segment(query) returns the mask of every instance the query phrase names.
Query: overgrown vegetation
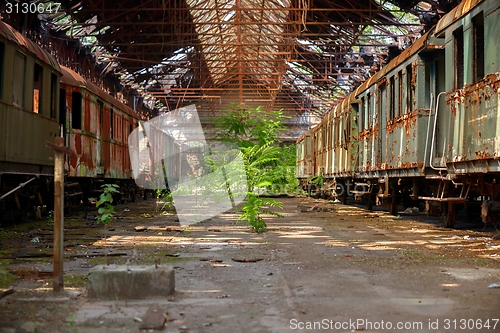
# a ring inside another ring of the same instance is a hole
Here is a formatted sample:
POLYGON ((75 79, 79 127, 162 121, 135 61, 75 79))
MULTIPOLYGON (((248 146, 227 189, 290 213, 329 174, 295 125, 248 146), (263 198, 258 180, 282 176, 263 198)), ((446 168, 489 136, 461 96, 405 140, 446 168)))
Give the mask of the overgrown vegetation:
POLYGON ((213 120, 216 126, 216 139, 225 142, 236 144, 241 150, 246 171, 248 191, 245 204, 242 208, 243 214, 237 219, 250 224, 254 232, 264 232, 267 226, 261 214, 270 214, 275 216, 282 217, 279 213, 271 211, 268 207, 282 207, 282 203, 267 196, 288 193, 295 193, 298 183, 295 177, 295 145, 286 146, 279 139, 280 131, 287 129, 282 121, 286 118, 281 110, 270 112, 265 111, 260 108, 253 108, 245 105, 233 104, 228 108, 221 111, 219 118, 213 120))
POLYGON ((169 211, 173 210, 174 206, 173 205, 173 199, 172 192, 168 189, 157 189, 156 192, 156 197, 160 200, 157 200, 157 204, 155 210, 155 212, 160 212, 163 214, 168 214, 168 210, 169 211))
POLYGON ((96 202, 96 206, 98 210, 97 222, 106 224, 110 223, 115 212, 113 204, 113 193, 119 193, 119 185, 115 184, 105 184, 100 187, 103 188, 103 192, 100 196, 98 201, 96 202))

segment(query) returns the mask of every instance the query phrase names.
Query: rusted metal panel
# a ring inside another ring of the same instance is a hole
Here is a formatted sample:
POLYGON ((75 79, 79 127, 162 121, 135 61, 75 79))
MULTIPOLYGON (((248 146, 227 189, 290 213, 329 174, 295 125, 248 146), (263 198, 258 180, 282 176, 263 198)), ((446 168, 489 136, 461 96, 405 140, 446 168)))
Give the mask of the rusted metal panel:
MULTIPOLYGON (((423 81, 424 71, 419 69, 419 62, 415 58, 410 63, 411 77, 410 88, 413 93, 411 104, 406 106, 407 113, 393 119, 385 119, 388 111, 388 105, 377 105, 373 108, 374 101, 372 96, 371 109, 371 127, 360 129, 359 136, 359 172, 364 177, 379 177, 378 172, 382 170, 413 169, 417 168, 420 170, 424 164, 424 159, 426 139, 426 132, 428 121, 428 109, 423 109, 416 97, 420 93, 418 86, 426 86, 423 81), (417 84, 420 79, 421 83, 417 84)), ((377 85, 364 91, 362 86, 355 93, 358 97, 362 95, 368 98, 367 94, 368 90, 373 96, 378 92, 373 88, 382 86, 387 82, 380 78, 377 85)), ((405 62, 400 61, 401 67, 393 67, 393 72, 401 71, 408 75, 406 69, 408 58, 405 62)), ((403 89, 404 95, 399 97, 406 105, 408 89, 403 89)), ((381 95, 375 101, 380 104, 381 95)), ((363 117, 363 111, 359 112, 363 117)), ((390 73, 386 70, 384 74, 390 73)))
POLYGON ((80 75, 71 69, 65 66, 61 66, 62 77, 61 78, 61 83, 76 87, 78 86, 85 89, 109 104, 114 106, 119 109, 131 116, 137 119, 137 116, 133 110, 129 107, 118 100, 117 100, 108 94, 91 82, 85 79, 80 75))
POLYGON ((371 77, 358 87, 353 94, 356 98, 361 93, 384 78, 390 72, 400 65, 408 60, 409 58, 425 48, 432 49, 437 48, 441 48, 443 42, 435 38, 431 38, 433 35, 433 29, 432 29, 415 41, 411 46, 406 49, 399 55, 393 59, 385 66, 378 72, 371 77))
MULTIPOLYGON (((475 164, 484 164, 475 162, 482 160, 496 159, 500 159, 500 117, 498 116, 500 111, 499 104, 500 94, 500 72, 498 72, 487 76, 476 84, 468 85, 461 89, 452 92, 447 95, 447 104, 450 113, 454 114, 457 129, 459 133, 453 136, 453 140, 449 149, 448 162, 471 162, 466 164, 461 168, 461 172, 470 173, 475 173, 479 171, 475 164), (460 127, 457 123, 463 121, 464 125, 460 127)), ((489 170, 481 170, 481 172, 489 170)))
POLYGON ((24 111, 14 108, 9 108, 5 115, 4 129, 5 139, 2 143, 5 147, 5 156, 4 161, 10 162, 36 164, 43 165, 53 165, 53 152, 45 146, 45 141, 52 141, 59 131, 59 126, 58 122, 54 120, 29 111, 24 111), (19 124, 22 124, 22 130, 20 129, 19 124))
MULTIPOLYGON (((357 115, 349 102, 356 102, 356 98, 347 98, 333 109, 329 114, 327 118, 329 135, 329 141, 327 149, 328 159, 327 163, 329 164, 327 169, 326 178, 341 177, 352 175, 357 170, 357 149, 358 145, 357 140, 358 135, 357 126, 357 115)), ((319 126, 324 126, 322 122, 319 126)))
POLYGON ((70 130, 70 144, 73 149, 70 159, 70 176, 83 177, 126 178, 131 177, 131 166, 128 154, 128 134, 130 130, 136 127, 137 121, 134 111, 120 103, 85 80, 71 70, 65 69, 64 81, 63 86, 67 88, 68 106, 72 104, 70 91, 77 91, 81 92, 84 100, 82 114, 84 127, 80 130, 70 130), (113 138, 111 138, 111 116, 113 116, 113 138))
POLYGON ((76 177, 96 177, 95 169, 96 165, 95 154, 95 140, 89 136, 83 135, 79 133, 75 133, 70 136, 70 143, 71 151, 69 167, 69 176, 76 177))
MULTIPOLYGON (((83 104, 83 108, 82 112, 83 122, 82 122, 84 125, 83 130, 92 132, 92 131, 97 129, 91 127, 91 117, 89 112, 91 103, 90 100, 90 95, 86 92, 82 92, 83 104)), ((97 132, 93 132, 94 133, 96 133, 97 132)))

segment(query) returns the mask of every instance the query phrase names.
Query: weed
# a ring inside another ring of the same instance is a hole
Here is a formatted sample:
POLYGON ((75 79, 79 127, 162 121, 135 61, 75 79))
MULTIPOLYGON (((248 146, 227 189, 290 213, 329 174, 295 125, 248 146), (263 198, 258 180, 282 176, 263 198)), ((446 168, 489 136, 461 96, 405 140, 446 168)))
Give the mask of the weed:
POLYGON ((221 110, 221 116, 214 120, 216 127, 216 138, 222 141, 236 144, 241 150, 246 173, 248 191, 246 194, 247 200, 237 221, 243 221, 250 224, 254 232, 264 232, 267 226, 261 215, 266 214, 282 217, 282 215, 268 210, 267 206, 276 206, 282 208, 281 202, 270 198, 264 198, 261 194, 275 194, 286 193, 290 190, 294 191, 298 186, 294 171, 295 163, 295 148, 283 145, 279 140, 279 132, 286 129, 283 123, 285 117, 282 111, 266 112, 260 107, 254 109, 243 104, 234 104, 227 109, 221 110))
POLYGON ((12 282, 18 279, 18 276, 15 275, 10 273, 10 272, 3 270, 0 269, 0 277, 1 275, 0 282, 0 288, 5 289, 5 288, 9 288, 11 286, 12 282))
POLYGON ((106 224, 111 222, 114 214, 114 208, 112 204, 113 202, 113 193, 118 193, 119 185, 115 184, 105 184, 101 186, 104 192, 100 195, 99 199, 96 203, 96 207, 98 208, 98 213, 101 215, 97 217, 97 222, 106 224))

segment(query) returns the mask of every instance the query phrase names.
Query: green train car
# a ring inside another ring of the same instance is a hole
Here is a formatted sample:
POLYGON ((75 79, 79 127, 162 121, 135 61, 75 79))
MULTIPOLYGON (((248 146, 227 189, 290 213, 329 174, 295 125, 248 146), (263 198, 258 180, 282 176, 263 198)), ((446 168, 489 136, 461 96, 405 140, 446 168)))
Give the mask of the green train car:
POLYGON ((70 153, 65 160, 65 208, 87 202, 89 197, 97 197, 102 192, 101 185, 107 183, 120 184, 120 194, 116 200, 134 200, 138 190, 133 176, 128 146, 128 137, 140 121, 136 112, 72 70, 59 65, 54 57, 11 27, 0 20, 0 221, 30 217, 37 217, 53 208, 53 193, 54 151, 46 146, 46 142, 53 142, 55 137, 64 137, 70 153))
POLYGON ((38 206, 43 206, 52 200, 48 194, 51 190, 50 185, 53 172, 54 154, 53 150, 45 146, 45 141, 53 141, 54 137, 62 135, 59 117, 59 81, 61 73, 59 64, 51 55, 8 25, 0 20, 0 178, 0 215, 8 208, 16 214, 25 215, 27 209, 38 206))
POLYGON ((438 211, 446 227, 453 227, 457 208, 480 209, 483 222, 495 221, 500 211, 500 111, 499 107, 500 75, 500 3, 496 0, 466 0, 441 19, 436 26, 390 62, 326 115, 321 123, 304 134, 297 142, 297 176, 305 189, 309 186, 311 178, 321 176, 323 181, 321 193, 345 201, 347 197, 365 201, 370 210, 374 204, 387 206, 391 214, 397 214, 401 203, 403 207, 424 206, 428 214, 438 211))

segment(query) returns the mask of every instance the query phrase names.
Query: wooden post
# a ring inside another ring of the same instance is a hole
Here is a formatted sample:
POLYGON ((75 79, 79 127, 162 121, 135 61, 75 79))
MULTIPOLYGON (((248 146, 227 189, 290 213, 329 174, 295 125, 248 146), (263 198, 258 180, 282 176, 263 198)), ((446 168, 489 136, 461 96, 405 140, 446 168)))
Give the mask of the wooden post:
POLYGON ((64 166, 65 154, 69 154, 69 149, 64 146, 64 138, 60 137, 55 137, 54 143, 46 142, 46 146, 53 148, 55 153, 54 170, 54 244, 53 291, 57 292, 63 290, 63 247, 64 237, 63 233, 64 223, 64 166))

